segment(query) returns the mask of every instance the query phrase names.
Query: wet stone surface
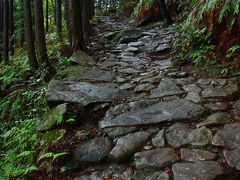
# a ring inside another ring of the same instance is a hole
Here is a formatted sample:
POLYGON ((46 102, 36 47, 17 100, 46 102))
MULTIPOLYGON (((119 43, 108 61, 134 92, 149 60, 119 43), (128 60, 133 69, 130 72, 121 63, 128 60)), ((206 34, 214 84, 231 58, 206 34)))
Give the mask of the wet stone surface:
MULTIPOLYGON (((229 172, 238 180, 240 176, 235 176, 240 168, 239 150, 240 144, 240 94, 239 78, 216 78, 200 79, 191 72, 183 71, 172 62, 173 57, 171 53, 172 45, 175 40, 175 27, 146 29, 142 28, 131 28, 131 22, 120 22, 107 16, 105 17, 98 17, 103 27, 107 29, 108 33, 104 33, 100 39, 101 50, 96 58, 81 51, 77 52, 70 58, 71 64, 65 69, 61 71, 50 81, 47 91, 47 99, 53 110, 65 103, 76 106, 90 126, 90 130, 96 129, 97 137, 84 141, 75 148, 72 158, 79 163, 83 172, 85 172, 75 179, 93 180, 107 179, 128 180, 132 179, 147 180, 165 179, 182 180, 211 180, 229 172)), ((47 117, 41 123, 46 126, 43 130, 57 127, 55 119, 47 117), (47 125, 43 122, 50 122, 47 125)), ((82 126, 82 117, 77 117, 83 132, 89 130, 86 125, 82 126)), ((63 113, 68 113, 68 110, 64 109, 63 113)))

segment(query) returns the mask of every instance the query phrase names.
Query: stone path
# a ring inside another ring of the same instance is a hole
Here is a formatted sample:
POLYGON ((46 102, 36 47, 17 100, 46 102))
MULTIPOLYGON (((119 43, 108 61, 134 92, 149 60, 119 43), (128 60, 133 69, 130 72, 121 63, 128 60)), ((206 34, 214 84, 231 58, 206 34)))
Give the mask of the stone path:
POLYGON ((78 164, 94 164, 100 167, 91 172, 76 178, 80 180, 85 179, 173 179, 178 180, 199 179, 203 180, 214 179, 220 176, 230 176, 234 179, 239 179, 240 161, 240 95, 240 78, 220 79, 198 79, 189 72, 183 72, 173 65, 170 58, 170 52, 175 36, 175 27, 145 30, 141 29, 135 30, 119 30, 123 26, 106 17, 101 19, 107 27, 111 27, 111 32, 105 34, 102 39, 108 49, 104 50, 105 57, 96 62, 82 52, 74 55, 71 59, 75 64, 61 72, 59 76, 50 82, 48 89, 48 101, 55 104, 68 103, 75 103, 83 109, 87 107, 108 108, 104 118, 98 120, 98 137, 86 141, 75 150, 73 158, 78 164), (158 58, 150 58, 149 54, 154 54, 158 58))

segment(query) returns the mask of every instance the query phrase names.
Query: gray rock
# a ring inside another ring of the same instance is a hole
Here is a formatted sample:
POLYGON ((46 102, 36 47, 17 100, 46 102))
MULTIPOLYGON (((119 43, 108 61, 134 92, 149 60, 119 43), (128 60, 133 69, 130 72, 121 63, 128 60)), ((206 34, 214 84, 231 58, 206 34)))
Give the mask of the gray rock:
POLYGON ((230 115, 228 113, 222 112, 217 112, 219 113, 215 113, 209 116, 206 120, 207 121, 202 122, 198 124, 197 123, 197 127, 205 126, 214 125, 219 125, 226 124, 230 122, 230 115))
POLYGON ((137 52, 139 49, 135 47, 129 47, 124 51, 133 52, 137 52))
POLYGON ((144 45, 144 42, 142 41, 139 41, 135 42, 130 42, 128 45, 128 47, 138 47, 144 45))
POLYGON ((239 147, 240 145, 240 123, 235 123, 231 124, 226 124, 223 129, 218 131, 214 137, 213 136, 212 144, 218 146, 225 146, 227 148, 234 149, 239 147))
POLYGON ((79 162, 98 162, 102 160, 104 158, 108 156, 112 148, 112 146, 110 141, 108 138, 100 137, 101 138, 96 138, 88 141, 79 146, 74 152, 74 159, 78 161, 79 162))
POLYGON ((63 119, 63 115, 67 112, 67 103, 63 103, 65 104, 61 104, 54 108, 48 113, 47 113, 46 117, 42 120, 38 121, 37 125, 37 129, 40 131, 44 131, 48 130, 52 128, 56 125, 58 124, 59 118, 62 119, 63 119))
POLYGON ((192 179, 201 180, 211 180, 215 179, 220 176, 224 174, 224 170, 222 166, 220 166, 217 162, 213 161, 204 161, 206 162, 187 163, 177 163, 172 166, 172 168, 174 176, 174 180, 194 180, 192 179))
POLYGON ((147 92, 154 88, 155 87, 151 84, 147 83, 146 84, 142 84, 137 86, 134 90, 136 92, 147 92))
POLYGON ((214 112, 217 111, 225 111, 229 109, 230 105, 230 103, 226 102, 218 102, 214 103, 210 103, 205 105, 205 107, 209 109, 214 112))
POLYGON ((113 76, 110 72, 101 70, 97 68, 91 67, 92 68, 87 68, 79 66, 72 66, 68 68, 67 68, 59 73, 58 74, 63 77, 65 81, 92 81, 96 83, 97 82, 110 82, 113 80, 113 76))
POLYGON ((240 100, 236 101, 234 105, 233 104, 234 112, 235 116, 240 116, 240 100))
POLYGON ((147 172, 149 171, 144 171, 140 170, 142 171, 136 171, 132 177, 131 179, 138 180, 136 179, 141 180, 170 180, 170 179, 169 175, 165 172, 161 171, 155 171, 147 172))
POLYGON ((69 61, 76 63, 80 65, 92 65, 96 64, 96 63, 92 57, 87 54, 83 51, 78 51, 76 52, 70 57, 69 61))
POLYGON ((183 88, 185 91, 190 92, 200 93, 201 91, 201 87, 200 89, 197 85, 193 84, 188 84, 190 85, 184 85, 183 88))
POLYGON ((161 75, 153 77, 147 78, 145 78, 139 81, 142 83, 152 83, 150 84, 160 83, 160 82, 163 77, 164 76, 159 76, 161 75))
POLYGON ((200 103, 201 102, 201 98, 199 94, 194 92, 189 92, 186 97, 185 99, 189 101, 191 101, 196 103, 200 103))
POLYGON ((165 78, 163 79, 162 79, 160 84, 158 88, 153 90, 152 89, 151 96, 149 97, 154 98, 161 98, 166 96, 179 95, 186 93, 180 89, 176 84, 174 80, 170 78, 165 78))
POLYGON ((106 117, 99 123, 100 127, 101 128, 119 126, 130 126, 139 125, 150 124, 154 124, 167 121, 172 121, 191 120, 203 115, 205 111, 205 109, 198 105, 182 99, 177 99, 179 100, 175 100, 167 102, 161 102, 157 103, 147 106, 141 106, 130 111, 128 111, 119 115, 115 117, 109 116, 111 117, 106 117))
POLYGON ((127 98, 131 93, 128 92, 123 90, 117 89, 115 85, 113 84, 106 84, 96 85, 88 83, 82 82, 75 82, 65 81, 53 80, 49 83, 48 87, 47 96, 47 100, 50 102, 64 102, 77 103, 82 106, 86 106, 90 104, 95 103, 110 102, 117 99, 127 98))
POLYGON ((158 68, 163 70, 166 69, 173 68, 173 65, 171 61, 169 60, 164 60, 160 61, 154 61, 153 63, 159 66, 158 67, 158 68))
POLYGON ((174 163, 179 160, 179 158, 176 154, 174 150, 170 148, 162 148, 158 149, 140 152, 135 154, 134 156, 136 167, 137 169, 150 170, 160 170, 165 167, 172 165, 174 163))
POLYGON ((202 161, 214 160, 217 156, 216 154, 211 152, 198 149, 190 149, 182 148, 181 151, 181 159, 185 161, 195 162, 202 161))
POLYGON ((166 138, 169 144, 175 147, 180 147, 186 145, 200 146, 204 146, 210 143, 212 139, 212 132, 208 129, 206 127, 202 127, 198 129, 191 130, 186 124, 177 123, 169 127, 168 131, 166 133, 166 138))
POLYGON ((141 72, 141 71, 131 68, 126 68, 122 69, 119 69, 119 72, 123 74, 136 74, 141 72))
POLYGON ((157 135, 152 139, 152 144, 156 147, 164 147, 165 145, 164 130, 164 129, 160 131, 159 131, 157 135))
POLYGON ((171 47, 169 43, 163 43, 165 44, 161 44, 155 49, 157 50, 153 51, 159 53, 164 52, 171 49, 171 47))
POLYGON ((148 140, 150 136, 150 133, 141 131, 142 132, 136 132, 132 134, 127 135, 118 139, 117 142, 116 146, 114 147, 110 153, 111 160, 112 159, 113 159, 117 161, 122 161, 127 159, 142 147, 145 145, 148 140))
POLYGON ((230 166, 237 169, 238 170, 240 170, 240 148, 236 148, 238 149, 227 151, 228 150, 223 151, 224 155, 225 158, 229 166, 230 166))
POLYGON ((122 85, 119 87, 119 89, 124 90, 130 90, 134 89, 135 85, 131 83, 126 83, 122 85))
POLYGON ((204 98, 215 99, 234 99, 235 95, 237 95, 239 91, 239 89, 237 85, 233 84, 229 84, 223 87, 211 87, 211 86, 207 88, 202 91, 202 94, 204 98))
POLYGON ((137 128, 135 127, 115 127, 111 128, 107 128, 103 129, 105 133, 107 133, 108 136, 112 138, 116 138, 117 137, 126 135, 133 132, 137 130, 137 128))

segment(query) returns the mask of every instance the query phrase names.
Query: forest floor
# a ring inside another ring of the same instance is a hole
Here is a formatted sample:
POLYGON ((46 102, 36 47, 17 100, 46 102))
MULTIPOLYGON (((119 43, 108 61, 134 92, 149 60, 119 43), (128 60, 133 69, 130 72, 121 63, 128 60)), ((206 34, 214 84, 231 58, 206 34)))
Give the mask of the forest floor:
MULTIPOLYGON (((105 32, 98 43, 92 44, 96 55, 92 58, 82 52, 77 53, 70 58, 72 65, 55 76, 48 85, 47 100, 52 107, 57 107, 52 111, 64 114, 74 112, 75 123, 73 126, 61 125, 56 128, 65 130, 65 136, 49 148, 54 152, 69 152, 67 156, 59 159, 51 166, 46 166, 46 161, 42 162, 43 170, 29 176, 29 179, 53 179, 137 179, 202 179, 206 180, 221 177, 228 179, 240 179, 240 98, 240 77, 228 78, 210 78, 201 71, 191 67, 175 67, 171 51, 175 38, 175 27, 171 26, 167 28, 133 28, 129 25, 107 17, 101 17, 102 27, 105 32), (51 169, 53 173, 44 174, 51 169)), ((42 124, 41 130, 47 130, 57 126, 48 118, 42 124)))

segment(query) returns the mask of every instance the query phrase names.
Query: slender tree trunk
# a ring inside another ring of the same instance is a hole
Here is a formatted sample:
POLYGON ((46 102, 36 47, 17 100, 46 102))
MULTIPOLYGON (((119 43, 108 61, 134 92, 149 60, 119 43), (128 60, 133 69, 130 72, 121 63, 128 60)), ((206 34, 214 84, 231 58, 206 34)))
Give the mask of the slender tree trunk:
POLYGON ((13 55, 14 55, 14 7, 13 0, 9 0, 9 28, 10 44, 10 54, 13 55))
POLYGON ((33 69, 37 69, 38 68, 38 64, 35 51, 34 42, 34 38, 32 26, 32 17, 31 4, 31 0, 24 0, 24 14, 25 36, 26 41, 27 45, 27 50, 30 67, 33 69))
POLYGON ((46 44, 45 40, 44 25, 43 7, 43 1, 41 0, 34 0, 35 19, 35 32, 36 48, 37 54, 38 64, 40 68, 46 67, 50 67, 51 66, 50 62, 48 58, 46 44))
POLYGON ((46 8, 45 6, 46 10, 46 33, 50 32, 49 31, 49 2, 50 1, 46 0, 46 8))
POLYGON ((7 64, 9 60, 9 2, 8 0, 4 0, 4 19, 3 32, 4 30, 3 34, 4 38, 3 36, 4 42, 4 60, 7 64))
POLYGON ((3 0, 0 0, 0 61, 2 61, 3 49, 3 0))
POLYGON ((169 25, 172 24, 172 20, 170 15, 168 11, 167 10, 165 2, 165 0, 157 0, 158 3, 160 7, 161 14, 164 20, 165 24, 169 25))
POLYGON ((69 0, 70 20, 71 31, 72 41, 72 48, 73 52, 84 49, 84 41, 82 27, 82 1, 76 0, 69 0))
POLYGON ((60 37, 61 37, 62 25, 62 4, 61 0, 56 0, 56 24, 57 32, 59 36, 60 37))
POLYGON ((69 11, 69 0, 65 0, 63 1, 64 3, 64 18, 66 22, 68 33, 69 42, 72 44, 71 39, 71 30, 70 26, 69 11))

